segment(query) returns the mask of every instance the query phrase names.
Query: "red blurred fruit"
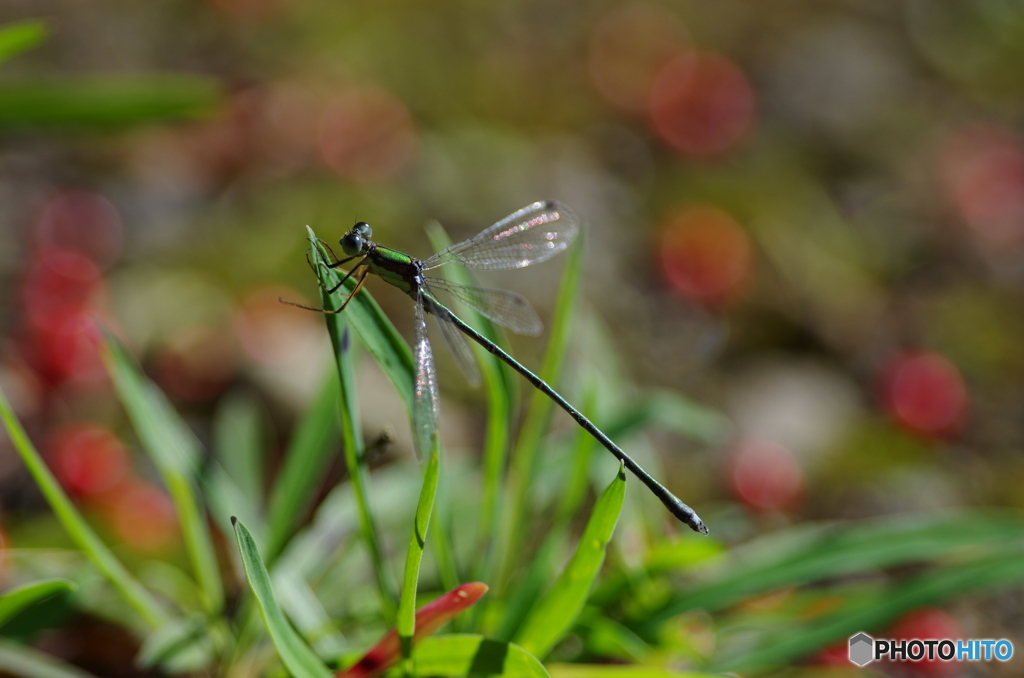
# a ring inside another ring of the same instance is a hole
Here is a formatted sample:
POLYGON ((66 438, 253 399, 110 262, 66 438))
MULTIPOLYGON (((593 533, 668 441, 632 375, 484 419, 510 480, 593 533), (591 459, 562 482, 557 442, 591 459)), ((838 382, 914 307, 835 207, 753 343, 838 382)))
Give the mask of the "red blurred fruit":
POLYGON ((329 103, 320 120, 318 139, 321 156, 329 168, 342 177, 359 182, 375 182, 390 179, 408 166, 414 155, 416 144, 416 135, 412 119, 405 105, 390 93, 376 86, 360 86, 352 88, 337 96, 329 103))
POLYGON ((87 497, 96 497, 114 488, 127 476, 129 457, 121 441, 109 430, 97 424, 77 422, 61 426, 55 433, 50 441, 49 454, 54 472, 61 484, 73 493, 87 497))
MULTIPOLYGON (((955 641, 964 638, 964 633, 960 625, 953 616, 939 608, 923 607, 909 612, 896 622, 887 635, 894 639, 910 640, 908 639, 935 640, 951 639, 955 641)), ((910 660, 899 662, 901 666, 923 676, 949 676, 958 673, 960 669, 960 662, 923 659, 915 662, 910 660)))
POLYGON ((1011 130, 994 125, 973 125, 957 131, 945 144, 942 161, 943 176, 961 214, 974 235, 980 240, 993 247, 1019 246, 1024 244, 1024 144, 1011 130))
POLYGON ((114 205, 102 195, 87 190, 69 190, 49 197, 43 206, 36 223, 35 234, 37 248, 42 252, 67 251, 79 253, 90 260, 107 264, 117 258, 121 251, 123 235, 122 221, 114 205))
POLYGON ((755 106, 754 93, 744 73, 725 56, 705 52, 676 58, 664 66, 653 85, 650 104, 651 115, 656 130, 667 144, 681 154, 701 158, 721 155, 735 148, 746 135, 753 123, 755 106))
POLYGON ((173 504, 165 492, 156 486, 140 481, 132 481, 116 494, 105 507, 108 512, 108 518, 114 531, 119 538, 137 550, 145 552, 157 552, 166 550, 176 542, 179 536, 178 521, 173 504))
POLYGON ((888 412, 905 428, 915 433, 932 437, 942 437, 956 434, 965 424, 968 407, 968 392, 958 368, 942 355, 930 352, 908 352, 898 356, 889 363, 883 371, 882 382, 883 401, 888 412))
POLYGON ((644 2, 637 2, 616 7, 606 13, 595 26, 591 34, 588 58, 590 75, 596 88, 609 103, 628 113, 641 114, 648 110, 652 86, 661 68, 672 59, 690 55, 692 51, 686 31, 675 14, 663 6, 644 2))
POLYGON ((787 449, 771 441, 749 439, 741 441, 733 448, 729 465, 730 484, 734 493, 748 507, 756 511, 783 510, 790 508, 801 498, 803 490, 803 472, 792 453, 787 449))
POLYGON ((708 206, 695 206, 672 214, 663 221, 661 241, 658 249, 660 269, 673 290, 685 299, 705 306, 716 307, 734 299, 743 289, 752 272, 752 249, 748 235, 731 216, 716 208, 708 206))
POLYGON ((80 253, 67 250, 52 250, 41 254, 39 258, 30 264, 23 290, 23 298, 28 319, 32 327, 52 331, 65 322, 67 317, 87 311, 102 288, 102 273, 93 261, 80 253))
POLYGON ((34 351, 40 370, 53 381, 71 380, 81 383, 95 383, 102 382, 107 378, 101 356, 102 336, 92 317, 86 312, 73 312, 54 320, 52 326, 38 330, 34 334, 32 350, 34 351))

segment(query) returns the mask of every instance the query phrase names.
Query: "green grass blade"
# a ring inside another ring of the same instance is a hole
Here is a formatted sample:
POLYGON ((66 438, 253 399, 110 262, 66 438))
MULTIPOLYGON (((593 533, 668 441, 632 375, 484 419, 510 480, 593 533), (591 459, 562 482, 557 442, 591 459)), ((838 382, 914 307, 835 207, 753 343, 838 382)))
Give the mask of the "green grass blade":
MULTIPOLYGON (((529 511, 529 498, 536 457, 546 423, 554 404, 545 394, 532 388, 527 409, 517 437, 508 478, 508 507, 504 512, 508 519, 505 529, 501 533, 503 542, 500 551, 503 561, 498 581, 506 581, 522 551, 519 543, 525 531, 521 525, 529 511)), ((582 270, 584 244, 582 233, 580 239, 568 250, 553 315, 547 347, 538 376, 551 385, 556 385, 566 355, 582 270)))
MULTIPOLYGON (((519 376, 510 375, 502 368, 500 359, 473 342, 487 403, 487 418, 483 441, 483 482, 480 495, 480 508, 477 532, 477 549, 480 557, 476 558, 472 578, 484 581, 494 581, 496 535, 499 531, 502 496, 502 484, 509 453, 509 431, 511 427, 512 407, 507 379, 519 376)), ((500 345, 504 344, 499 330, 484 316, 456 300, 461 316, 484 336, 500 345)), ((453 243, 439 222, 434 221, 427 225, 427 235, 434 250, 439 252, 453 243)), ((476 282, 468 270, 460 266, 446 266, 440 269, 445 278, 460 285, 477 286, 476 282)), ((476 621, 485 603, 473 607, 472 618, 476 621)))
POLYGON ((0 128, 95 130, 117 129, 164 120, 193 119, 212 113, 221 98, 220 84, 210 78, 187 75, 148 75, 127 77, 54 78, 0 83, 0 128))
POLYGON ((609 417, 607 426, 602 430, 613 439, 623 438, 652 426, 683 436, 698 442, 715 445, 724 442, 730 434, 731 426, 727 418, 719 412, 699 404, 677 393, 666 390, 661 390, 645 396, 623 408, 614 417, 609 417))
MULTIPOLYGON (((390 624, 394 619, 396 594, 391 574, 384 557, 380 535, 369 499, 371 495, 368 470, 365 462, 363 438, 358 410, 358 396, 355 384, 351 337, 348 327, 348 308, 345 313, 329 314, 324 315, 333 348, 340 385, 340 412, 342 447, 352 489, 359 515, 361 535, 370 555, 385 621, 390 624)), ((321 301, 325 310, 338 310, 342 304, 340 295, 329 295, 326 290, 321 289, 321 301)), ((339 275, 332 270, 320 268, 325 283, 332 288, 340 279, 339 275)), ((323 251, 314 246, 312 254, 315 261, 322 260, 323 251)))
POLYGON ((106 333, 104 358, 113 383, 143 445, 159 471, 177 511, 186 549, 198 582, 206 598, 207 610, 216 614, 223 608, 224 596, 219 570, 205 514, 197 497, 196 484, 198 476, 200 452, 198 443, 185 423, 173 409, 162 392, 144 375, 121 343, 110 334, 106 333))
POLYGON ((0 29, 0 64, 19 54, 30 49, 45 39, 48 33, 46 25, 42 21, 34 20, 26 20, 3 25, 0 29))
POLYGON ((488 639, 482 636, 453 634, 428 638, 419 643, 413 653, 413 675, 427 677, 457 677, 474 675, 505 676, 520 678, 548 678, 548 674, 541 662, 517 645, 488 639))
POLYGON ((347 647, 344 636, 336 629, 334 623, 308 583, 297 571, 285 571, 275 568, 272 579, 275 588, 278 593, 282 607, 299 632, 314 648, 320 657, 335 657, 347 647))
POLYGON ((412 534, 406 557, 396 627, 402 643, 403 656, 408 658, 415 629, 416 599, 421 560, 425 546, 439 478, 440 460, 438 434, 433 434, 431 454, 424 467, 423 482, 414 519, 412 534))
MULTIPOLYGON (((363 289, 347 306, 345 312, 346 319, 350 322, 363 345, 370 351, 405 403, 411 419, 413 400, 413 386, 415 379, 415 366, 411 349, 367 291, 363 289)), ((319 261, 328 261, 327 254, 311 229, 307 227, 309 239, 317 244, 313 249, 319 261)), ((323 284, 331 286, 338 281, 335 273, 318 266, 318 275, 323 284)), ((340 297, 351 292, 355 282, 351 279, 336 294, 340 297)))
POLYGON ((547 595, 533 608, 516 637, 516 642, 533 655, 544 657, 572 626, 583 607, 604 560, 606 549, 621 511, 625 494, 625 469, 620 465, 617 475, 599 497, 574 555, 547 595))
POLYGON ((250 505, 256 507, 260 506, 264 495, 262 425, 266 418, 257 400, 248 393, 231 393, 221 401, 214 416, 213 428, 214 450, 223 468, 241 491, 250 505))
POLYGON ((234 521, 235 532, 247 580, 256 598, 266 627, 273 643, 287 670, 296 678, 329 678, 331 673, 310 648, 305 644, 285 617, 274 595, 269 576, 263 560, 250 533, 241 522, 234 521))
MULTIPOLYGON (((513 638, 534 603, 550 581, 570 539, 570 523, 579 511, 590 485, 589 475, 590 461, 597 443, 589 433, 580 428, 576 431, 572 455, 573 463, 568 478, 561 482, 561 487, 552 525, 541 545, 530 557, 526 576, 518 577, 510 588, 501 626, 497 634, 498 639, 513 638)), ((596 405, 596 385, 589 379, 585 389, 581 410, 588 417, 596 405)))
POLYGON ((1020 585, 1024 580, 1024 549, 1016 546, 1006 552, 975 559, 970 562, 940 569, 908 580, 901 580, 877 594, 856 596, 832 614, 784 629, 774 628, 754 650, 744 654, 733 653, 717 662, 713 670, 752 674, 760 674, 773 668, 785 666, 834 642, 849 637, 860 631, 870 632, 886 626, 908 611, 921 606, 932 605, 973 592, 994 590, 1020 585))
POLYGON ((210 638, 219 632, 210 627, 209 621, 203 615, 194 615, 190 618, 165 625, 146 638, 135 659, 136 666, 143 668, 151 668, 159 665, 165 673, 173 674, 197 672, 210 667, 214 658, 214 649, 210 638))
POLYGON ((77 586, 74 582, 66 579, 55 578, 37 581, 7 590, 0 597, 0 626, 24 609, 32 605, 57 595, 66 595, 76 590, 77 586))
POLYGON ((317 396, 300 421, 286 451, 282 468, 272 489, 268 507, 268 523, 269 535, 266 549, 268 562, 273 562, 281 551, 306 511, 330 462, 330 455, 338 437, 337 416, 339 404, 339 384, 335 373, 330 370, 317 396))
POLYGON ((902 564, 935 560, 967 547, 999 544, 1024 537, 1024 521, 1010 514, 980 511, 966 511, 951 515, 926 515, 894 520, 888 518, 847 526, 815 526, 772 535, 733 552, 734 564, 686 594, 674 598, 657 610, 643 612, 643 619, 637 619, 644 635, 651 633, 657 624, 678 614, 695 609, 714 611, 730 606, 750 596, 786 586, 806 584, 834 577, 874 571, 902 564))
POLYGON ((93 675, 79 668, 33 649, 0 637, 0 673, 31 678, 95 678, 93 675))
POLYGON ((156 628, 169 621, 170 617, 151 594, 134 578, 99 538, 78 512, 31 443, 10 407, 1 389, 0 392, 0 414, 12 443, 59 520, 71 538, 109 582, 120 592, 125 599, 150 627, 156 628))

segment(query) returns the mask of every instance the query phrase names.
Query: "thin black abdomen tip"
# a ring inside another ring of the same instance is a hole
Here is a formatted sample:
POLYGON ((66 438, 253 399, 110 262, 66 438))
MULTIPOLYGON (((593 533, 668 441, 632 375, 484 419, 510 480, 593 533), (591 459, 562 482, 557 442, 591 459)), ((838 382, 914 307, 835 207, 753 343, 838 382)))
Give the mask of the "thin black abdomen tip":
POLYGON ((696 524, 692 527, 701 534, 706 536, 709 534, 709 530, 703 522, 698 519, 695 520, 696 524))

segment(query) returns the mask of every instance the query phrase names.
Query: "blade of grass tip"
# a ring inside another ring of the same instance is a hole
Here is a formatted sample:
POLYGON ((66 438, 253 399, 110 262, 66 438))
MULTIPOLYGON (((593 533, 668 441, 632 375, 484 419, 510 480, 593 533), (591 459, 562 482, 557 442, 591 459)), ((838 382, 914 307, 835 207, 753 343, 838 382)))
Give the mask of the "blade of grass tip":
POLYGON ((217 615, 223 607, 224 595, 219 569, 207 521, 196 492, 200 454, 199 444, 184 421, 175 412, 162 392, 144 375, 119 340, 104 328, 104 361, 120 399, 146 451, 159 471, 177 511, 186 550, 198 582, 204 594, 208 611, 217 615))
MULTIPOLYGON (((415 366, 411 349, 365 288, 347 306, 344 314, 355 330, 362 344, 373 356, 393 385, 405 404, 411 421, 413 404, 413 387, 415 380, 415 366)), ((307 227, 309 240, 317 244, 313 249, 314 255, 318 257, 317 261, 327 261, 327 255, 311 228, 307 227)), ((324 283, 339 280, 333 271, 327 272, 320 266, 318 274, 324 283)), ((337 294, 350 294, 355 284, 351 278, 337 294)))
POLYGON ((42 21, 34 20, 27 20, 6 24, 0 28, 0 64, 30 49, 44 40, 47 36, 47 27, 42 21))
POLYGON ((171 617, 156 600, 129 572, 92 530, 64 492, 29 439, 10 407, 6 398, 0 389, 0 415, 13 445, 60 522, 71 538, 103 575, 118 591, 147 624, 154 629, 169 621, 171 617))
POLYGON ((516 642, 528 652, 542 659, 572 626, 583 607, 604 560, 607 545, 610 540, 622 508, 625 492, 625 469, 620 465, 617 475, 599 497, 574 555, 547 595, 537 603, 530 613, 516 637, 516 642))
MULTIPOLYGON (((358 397, 354 379, 351 336, 345 315, 340 313, 324 314, 335 357, 340 386, 340 415, 343 452, 359 517, 361 534, 370 555, 380 598, 383 615, 387 624, 394 621, 396 594, 392 577, 383 553, 381 538, 370 502, 369 476, 365 461, 363 438, 358 410, 358 397)), ((321 300, 325 310, 339 310, 340 304, 337 296, 330 295, 321 287, 321 300)), ((341 278, 332 270, 319 266, 317 271, 322 271, 322 282, 332 288, 341 278)), ((314 261, 323 261, 324 252, 319 246, 313 248, 314 261)))
MULTIPOLYGON (((508 581, 508 575, 514 568, 516 559, 522 555, 521 542, 524 532, 522 524, 529 510, 529 497, 536 456, 546 423, 554 404, 548 397, 538 390, 532 389, 527 410, 514 447, 508 481, 509 506, 503 513, 507 518, 505 529, 501 531, 500 572, 494 581, 508 581)), ((550 384, 556 384, 565 358, 582 271, 584 240, 582 232, 580 238, 568 251, 557 297, 546 351, 538 377, 550 384)))
POLYGON ((298 424, 286 450, 282 467, 271 491, 267 514, 269 533, 266 550, 267 562, 273 562, 280 553, 298 525, 327 469, 333 447, 339 436, 337 422, 340 392, 336 372, 328 371, 327 377, 310 407, 306 410, 298 424))
POLYGON ((401 644, 403 657, 409 658, 416 626, 415 611, 417 589, 421 560, 426 541, 438 483, 440 460, 438 435, 435 431, 432 437, 432 449, 424 469, 423 482, 413 524, 413 529, 406 557, 397 620, 397 631, 401 644))
POLYGON ((273 643, 287 670, 297 678, 329 678, 332 674, 315 653, 306 645, 286 619, 275 597, 268 572, 262 558, 250 533, 241 522, 234 520, 233 524, 247 580, 255 596, 266 627, 273 643))
POLYGON ((28 678, 95 678, 94 675, 72 665, 33 649, 7 639, 0 637, 0 673, 21 676, 28 678))
POLYGON ((8 620, 29 606, 57 595, 65 595, 74 591, 78 588, 76 583, 67 579, 55 578, 33 582, 7 590, 0 597, 0 627, 8 620))
POLYGON ((453 678, 464 676, 506 676, 520 678, 549 678, 549 675, 540 661, 517 645, 493 640, 477 635, 466 635, 451 634, 428 638, 418 644, 413 656, 413 676, 453 678))
MULTIPOLYGON (((488 588, 484 583, 472 582, 455 588, 442 595, 416 612, 415 617, 416 626, 415 639, 417 644, 468 608, 472 606, 487 592, 488 588)), ((373 678, 397 663, 401 659, 402 642, 397 630, 392 629, 354 664, 345 670, 338 673, 337 678, 373 678)))

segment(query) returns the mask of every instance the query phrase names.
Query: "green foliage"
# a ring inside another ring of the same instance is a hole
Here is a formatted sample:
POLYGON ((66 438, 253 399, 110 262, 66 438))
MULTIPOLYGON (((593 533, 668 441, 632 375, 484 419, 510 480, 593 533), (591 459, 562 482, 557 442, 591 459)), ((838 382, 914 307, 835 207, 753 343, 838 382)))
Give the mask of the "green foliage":
POLYGON ((605 551, 619 517, 625 493, 625 469, 620 465, 617 475, 597 500, 589 521, 574 555, 547 595, 536 603, 516 637, 517 643, 529 652, 543 658, 572 626, 585 603, 605 557, 605 551))
MULTIPOLYGON (((175 503, 194 580, 184 573, 170 602, 178 608, 172 617, 146 583, 114 557, 51 476, 1 396, 0 412, 13 443, 72 540, 141 621, 129 627, 142 642, 136 663, 171 675, 248 666, 267 673, 279 662, 294 676, 324 676, 345 657, 358 656, 391 627, 403 638, 401 671, 415 676, 549 675, 540 659, 554 658, 551 676, 694 677, 711 674, 671 672, 668 665, 762 676, 798 663, 859 630, 875 632, 915 608, 1022 585, 1024 519, 1015 514, 977 511, 786 528, 735 547, 688 534, 668 541, 646 527, 646 512, 631 518, 623 469, 593 501, 590 467, 609 463, 586 434, 553 435, 541 410, 531 410, 519 435, 537 448, 528 475, 536 486, 525 492, 517 479, 500 484, 518 393, 502 368, 480 353, 489 409, 483 474, 458 459, 445 459, 438 440, 421 466, 392 465, 369 474, 355 375, 360 346, 377 362, 409 408, 396 416, 410 416, 413 369, 410 349, 365 289, 341 314, 326 314, 335 365, 297 426, 265 503, 263 471, 268 468, 258 403, 237 393, 220 404, 213 429, 215 456, 209 460, 197 438, 115 338, 106 338, 107 366, 125 410, 175 503), (413 642, 417 601, 429 598, 464 572, 492 572, 494 525, 514 547, 504 553, 510 580, 461 623, 474 634, 436 635, 413 642), (231 593, 229 561, 219 562, 206 514, 223 528, 233 514, 232 531, 248 589, 231 593), (348 475, 318 506, 312 506, 337 441, 342 444, 348 475), (617 525, 639 549, 624 559, 615 537, 617 525), (391 577, 404 555, 400 593, 391 577), (403 555, 386 547, 410 535, 403 555), (240 597, 237 605, 224 605, 225 591, 240 597), (437 526, 449 524, 453 531, 438 538, 437 526), (441 523, 439 506, 447 509, 451 522, 441 523)), ((559 301, 545 364, 551 378, 592 350, 606 370, 584 372, 576 388, 583 411, 604 413, 615 436, 634 437, 651 425, 704 443, 721 439, 729 429, 721 415, 666 391, 640 395, 621 405, 607 394, 629 391, 612 355, 594 348, 601 332, 588 331, 577 356, 566 353, 575 296, 566 291, 559 301)), ((0 621, 62 592, 95 590, 75 569, 0 596, 0 621)), ((83 672, 17 643, 0 642, 0 668, 24 676, 84 676, 83 672)), ((580 272, 577 254, 563 273, 563 286, 571 289, 580 272)), ((331 286, 340 279, 334 271, 318 265, 320 281, 331 286)), ((338 309, 340 295, 323 295, 325 309, 338 309)), ((329 261, 319 243, 313 261, 329 261)), ((85 592, 67 604, 84 607, 85 592)))
POLYGON ((238 545, 241 554, 246 577, 255 596, 271 639, 288 671, 297 678, 325 678, 331 675, 327 668, 297 634, 285 617, 274 595, 268 571, 251 535, 241 522, 233 521, 238 545))
POLYGON ((43 22, 35 20, 28 20, 0 26, 0 64, 35 46, 44 40, 47 34, 46 26, 43 22))
POLYGON ((0 129, 16 129, 116 130, 153 122, 178 119, 193 119, 210 115, 221 98, 221 89, 214 80, 197 76, 173 75, 150 75, 130 77, 74 78, 54 78, 22 82, 12 81, 0 83, 0 129))

